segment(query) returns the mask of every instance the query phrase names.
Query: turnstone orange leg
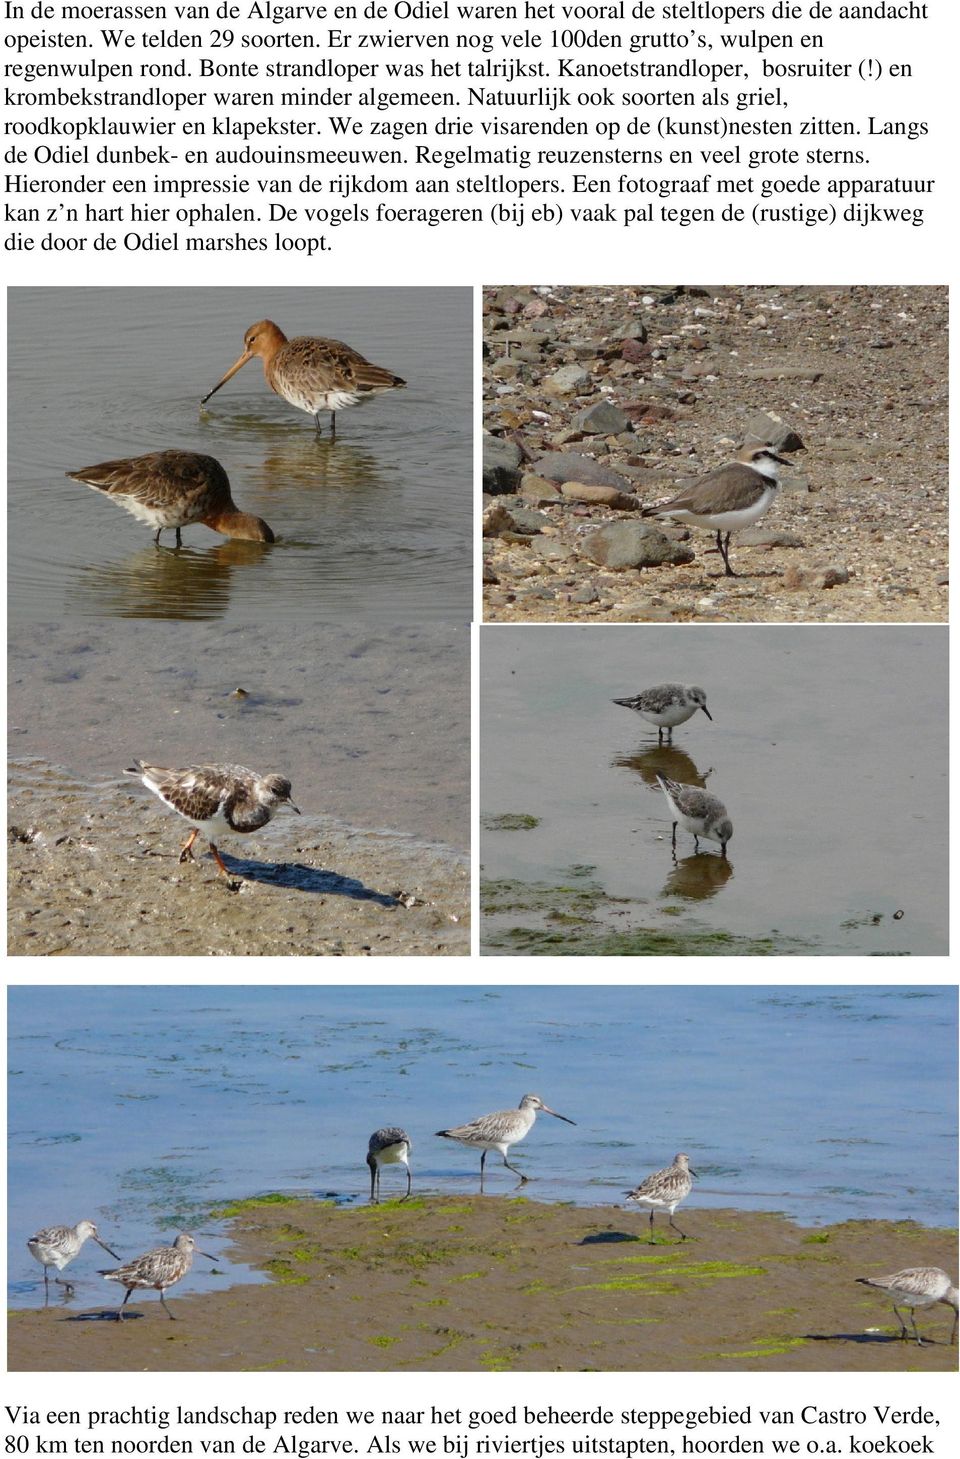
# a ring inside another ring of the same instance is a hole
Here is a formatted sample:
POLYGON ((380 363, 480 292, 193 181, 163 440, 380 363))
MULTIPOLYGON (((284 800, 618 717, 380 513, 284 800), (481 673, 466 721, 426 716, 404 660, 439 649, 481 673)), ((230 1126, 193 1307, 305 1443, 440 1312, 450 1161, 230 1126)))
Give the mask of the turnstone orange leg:
POLYGON ((214 843, 210 842, 210 849, 214 859, 216 862, 221 873, 229 878, 230 875, 229 871, 221 856, 217 847, 214 843))
POLYGON ((179 860, 182 864, 189 860, 194 860, 192 851, 192 847, 199 833, 199 828, 194 828, 191 832, 180 853, 179 860))

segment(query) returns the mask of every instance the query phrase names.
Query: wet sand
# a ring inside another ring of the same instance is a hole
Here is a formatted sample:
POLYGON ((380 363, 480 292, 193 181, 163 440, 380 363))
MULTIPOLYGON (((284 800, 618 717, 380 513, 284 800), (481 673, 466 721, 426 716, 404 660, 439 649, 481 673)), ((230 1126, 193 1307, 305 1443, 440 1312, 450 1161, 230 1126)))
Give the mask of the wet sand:
POLYGON ((190 1297, 189 1278, 168 1297, 177 1321, 167 1321, 154 1294, 132 1296, 124 1324, 111 1320, 118 1304, 112 1287, 103 1305, 60 1307, 10 1314, 7 1363, 11 1371, 664 1371, 954 1371, 957 1349, 948 1345, 953 1313, 943 1305, 919 1315, 925 1346, 900 1341, 898 1324, 885 1297, 857 1285, 854 1278, 927 1263, 957 1270, 957 1234, 904 1222, 855 1221, 810 1230, 776 1215, 686 1208, 675 1218, 692 1239, 680 1244, 671 1233, 648 1245, 646 1216, 612 1207, 585 1208, 538 1204, 509 1192, 450 1200, 442 1197, 350 1209, 323 1202, 264 1197, 211 1215, 230 1219, 230 1254, 270 1274, 271 1283, 190 1297))

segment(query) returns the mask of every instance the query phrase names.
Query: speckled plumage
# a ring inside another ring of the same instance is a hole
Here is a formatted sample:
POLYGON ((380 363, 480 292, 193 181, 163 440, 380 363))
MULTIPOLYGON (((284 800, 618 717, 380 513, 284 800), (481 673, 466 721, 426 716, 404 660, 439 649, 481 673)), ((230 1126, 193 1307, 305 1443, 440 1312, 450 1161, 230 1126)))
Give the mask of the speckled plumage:
POLYGON ((410 1195, 412 1180, 409 1164, 409 1155, 412 1149, 412 1143, 406 1132, 400 1127, 384 1127, 377 1130, 370 1136, 366 1159, 371 1175, 370 1201, 379 1201, 380 1187, 380 1167, 385 1164, 402 1164, 406 1167, 407 1181, 406 1193, 401 1199, 405 1200, 410 1195))
POLYGON ((699 852, 699 836, 718 841, 725 856, 727 842, 731 839, 733 832, 732 824, 725 807, 719 799, 698 787, 681 784, 661 774, 657 774, 656 778, 667 800, 673 821, 672 845, 676 847, 676 828, 679 823, 694 836, 695 848, 699 852))
POLYGON ((692 1178, 696 1173, 690 1169, 688 1155, 680 1151, 674 1158, 673 1164, 648 1176, 633 1190, 626 1194, 627 1201, 647 1207, 650 1211, 650 1234, 653 1239, 654 1215, 657 1210, 666 1210, 669 1214, 669 1224, 679 1233, 682 1240, 688 1239, 673 1220, 673 1212, 688 1196, 692 1187, 692 1178))
MULTIPOLYGON (((196 1249, 195 1237, 182 1232, 170 1246, 157 1248, 111 1271, 100 1271, 105 1280, 118 1282, 127 1289, 117 1315, 118 1320, 123 1320, 123 1309, 132 1291, 138 1289, 156 1289, 160 1294, 160 1301, 172 1321, 173 1315, 166 1306, 163 1295, 164 1291, 180 1280, 190 1269, 196 1249)), ((217 1260, 208 1253, 199 1252, 208 1259, 217 1260)))
POLYGON ((523 1096, 518 1108, 498 1111, 480 1117, 463 1125, 435 1132, 440 1137, 449 1138, 469 1147, 481 1150, 481 1193, 483 1189, 484 1170, 486 1155, 489 1150, 496 1150, 501 1154, 504 1165, 518 1175, 522 1183, 530 1179, 506 1159, 508 1149, 527 1135, 535 1123, 537 1112, 541 1110, 567 1123, 575 1124, 575 1122, 553 1110, 537 1095, 528 1093, 523 1096))
POLYGON ((651 687, 631 697, 613 699, 614 704, 631 709, 658 727, 658 736, 661 742, 666 728, 668 740, 672 741, 672 728, 688 721, 699 709, 712 721, 712 716, 707 708, 705 691, 698 686, 669 683, 651 687))
POLYGON ((960 1320, 960 1293, 943 1269, 931 1267, 905 1269, 889 1275, 857 1278, 857 1282, 883 1292, 890 1298, 901 1326, 901 1338, 907 1339, 908 1331, 898 1308, 903 1307, 909 1310, 912 1329, 918 1345, 923 1345, 914 1316, 914 1309, 927 1307, 941 1302, 954 1308, 954 1320, 950 1340, 951 1344, 956 1341, 958 1324, 960 1320))
MULTIPOLYGON (((88 1220, 82 1220, 73 1227, 60 1225, 43 1228, 26 1241, 27 1247, 34 1259, 43 1266, 45 1290, 49 1287, 48 1268, 53 1265, 59 1272, 74 1259, 88 1239, 92 1239, 116 1260, 120 1260, 116 1253, 100 1238, 95 1224, 88 1220)), ((72 1293, 73 1284, 58 1277, 55 1281, 72 1293)))

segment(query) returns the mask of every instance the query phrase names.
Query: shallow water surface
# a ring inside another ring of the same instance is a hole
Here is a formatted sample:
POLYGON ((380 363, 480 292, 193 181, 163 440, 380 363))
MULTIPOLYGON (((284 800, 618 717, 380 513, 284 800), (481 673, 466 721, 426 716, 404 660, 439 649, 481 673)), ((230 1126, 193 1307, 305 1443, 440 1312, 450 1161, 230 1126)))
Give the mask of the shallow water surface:
POLYGON ((482 943, 487 952, 709 952, 922 955, 947 952, 947 630, 939 627, 589 628, 485 628, 481 644, 481 859, 488 890, 482 943), (725 804, 735 826, 726 861, 709 840, 695 856, 693 837, 679 828, 674 856, 666 804, 655 773, 705 788, 725 804), (700 712, 674 731, 673 745, 658 745, 657 728, 613 701, 665 681, 703 686, 713 723, 700 712), (526 829, 503 829, 502 815, 527 816, 526 829))
MULTIPOLYGON (((576 1123, 575 1128, 543 1115, 510 1159, 534 1178, 522 1190, 530 1199, 619 1204, 627 1187, 684 1148, 699 1176, 686 1214, 693 1225, 697 1206, 782 1211, 806 1225, 857 1218, 912 1219, 935 1226, 954 1222, 956 1202, 956 991, 942 987, 678 987, 88 987, 14 987, 9 994, 9 1278, 14 1306, 37 1306, 43 1282, 23 1243, 41 1225, 91 1219, 125 1259, 188 1229, 216 1256, 225 1249, 223 1226, 208 1213, 221 1202, 274 1190, 359 1202, 367 1199, 366 1139, 378 1125, 401 1123, 413 1139, 414 1193, 477 1191, 478 1157, 432 1132, 518 1101, 530 1089, 576 1123)), ((71 1267, 81 1304, 115 1299, 94 1272, 110 1263, 92 1246, 71 1267)), ((493 1155, 488 1162, 488 1194, 515 1195, 517 1183, 493 1155)), ((199 1260, 188 1290, 222 1284, 199 1260)), ((403 1189, 402 1170, 383 1173, 383 1197, 403 1189)), ((221 1257, 216 1266, 236 1280, 250 1277, 221 1257)))
POLYGON ((9 401, 10 617, 47 620, 90 616, 227 620, 406 621, 470 618, 470 542, 472 458, 471 291, 447 288, 147 289, 16 289, 9 292, 9 401), (147 527, 63 473, 100 462, 174 447, 212 455, 225 466, 238 507, 265 518, 278 537, 274 545, 226 541, 202 525, 184 529, 182 550, 154 547, 147 527), (407 380, 407 387, 338 414, 338 438, 317 437, 312 418, 271 393, 259 360, 251 362, 201 409, 198 402, 241 354, 248 325, 272 317, 288 335, 313 334, 339 338, 407 380))

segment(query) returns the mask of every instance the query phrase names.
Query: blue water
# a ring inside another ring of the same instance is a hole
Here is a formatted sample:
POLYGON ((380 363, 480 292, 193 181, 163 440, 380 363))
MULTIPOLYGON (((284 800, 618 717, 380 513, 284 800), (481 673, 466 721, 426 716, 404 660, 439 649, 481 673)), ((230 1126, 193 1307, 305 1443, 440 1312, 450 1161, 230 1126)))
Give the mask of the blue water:
MULTIPOLYGON (((531 1199, 600 1203, 619 1201, 628 1186, 685 1149, 700 1177, 689 1205, 782 1211, 808 1225, 854 1218, 910 1218, 936 1226, 956 1223, 957 990, 939 987, 798 988, 450 987, 103 987, 11 988, 9 995, 9 1282, 13 1306, 34 1306, 42 1296, 42 1280, 23 1243, 39 1226, 90 1218, 125 1259, 191 1229, 214 1255, 226 1248, 225 1228, 205 1215, 218 1201, 272 1190, 366 1200, 366 1138, 380 1124, 401 1123, 413 1137, 414 1192, 476 1190, 477 1158, 432 1132, 517 1101, 529 1089, 578 1123, 576 1129, 541 1115, 533 1132, 510 1156, 534 1178, 523 1190, 531 1199)), ((90 1243, 71 1267, 79 1304, 100 1301, 105 1290, 95 1271, 110 1259, 90 1243)), ((491 1157, 488 1193, 514 1193, 515 1181, 491 1157)), ((224 1283, 201 1260, 187 1282, 191 1291, 224 1283)), ((217 1267, 235 1280, 252 1280, 253 1274, 222 1259, 217 1267)), ((402 1187, 402 1173, 387 1169, 383 1185, 402 1187)))

